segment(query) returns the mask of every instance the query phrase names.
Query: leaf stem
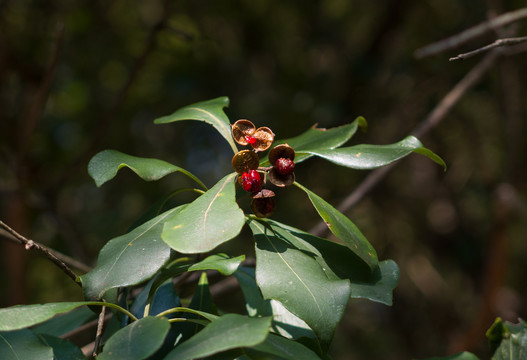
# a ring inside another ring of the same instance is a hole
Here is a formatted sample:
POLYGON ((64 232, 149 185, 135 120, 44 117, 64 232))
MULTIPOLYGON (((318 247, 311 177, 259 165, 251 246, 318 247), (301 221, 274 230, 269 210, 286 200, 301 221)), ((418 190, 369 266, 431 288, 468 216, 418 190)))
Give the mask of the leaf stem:
POLYGON ((92 306, 104 306, 115 309, 123 313, 129 317, 133 321, 137 321, 138 319, 137 317, 127 310, 119 306, 119 305, 107 302, 90 302, 85 305, 92 306))

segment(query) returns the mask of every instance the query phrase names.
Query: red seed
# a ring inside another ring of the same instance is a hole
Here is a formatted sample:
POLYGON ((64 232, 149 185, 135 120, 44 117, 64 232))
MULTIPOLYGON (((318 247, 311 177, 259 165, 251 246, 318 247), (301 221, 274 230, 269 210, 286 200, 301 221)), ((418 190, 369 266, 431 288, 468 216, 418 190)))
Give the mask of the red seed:
POLYGON ((257 139, 249 135, 246 135, 245 138, 247 142, 248 143, 252 145, 256 143, 257 139))
POLYGON ((280 158, 278 159, 277 159, 274 166, 277 171, 282 175, 287 175, 294 171, 295 164, 294 164, 293 160, 286 158, 280 158))
POLYGON ((248 172, 244 172, 242 175, 241 183, 244 190, 250 192, 256 192, 260 190, 261 186, 261 178, 259 173, 255 170, 251 170, 248 172))

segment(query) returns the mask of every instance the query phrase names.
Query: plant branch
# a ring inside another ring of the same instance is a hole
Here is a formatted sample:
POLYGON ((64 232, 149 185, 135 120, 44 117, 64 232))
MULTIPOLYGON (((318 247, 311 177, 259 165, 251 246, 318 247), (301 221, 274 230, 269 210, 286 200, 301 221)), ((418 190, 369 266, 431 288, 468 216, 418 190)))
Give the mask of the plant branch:
POLYGON ((15 231, 2 221, 0 221, 0 227, 14 237, 20 244, 24 246, 27 251, 33 249, 40 252, 50 260, 56 265, 78 285, 81 286, 81 285, 77 280, 77 275, 71 270, 67 264, 63 261, 50 249, 31 240, 26 238, 15 231))
POLYGON ((514 11, 502 14, 477 25, 455 35, 431 44, 417 50, 414 55, 418 59, 435 55, 442 52, 455 48, 489 31, 492 31, 498 28, 527 17, 527 8, 522 8, 514 11))
POLYGON ((106 306, 103 306, 99 315, 97 323, 97 328, 93 351, 92 354, 93 358, 96 358, 98 355, 99 349, 102 339, 102 333, 104 325, 105 319, 106 306))
POLYGON ((500 47, 515 45, 522 43, 527 42, 527 37, 516 37, 514 38, 509 38, 499 39, 490 44, 472 51, 458 55, 449 59, 449 61, 464 60, 484 52, 500 47))
MULTIPOLYGON (((434 127, 449 113, 452 108, 470 88, 474 86, 493 65, 498 55, 497 51, 492 51, 478 64, 457 84, 444 97, 428 115, 419 126, 412 131, 411 134, 420 137, 427 133, 434 127)), ((351 194, 346 197, 337 208, 341 212, 345 212, 354 206, 392 170, 397 163, 393 163, 389 165, 375 170, 368 175, 351 194)), ((320 237, 327 231, 327 226, 324 221, 320 221, 317 225, 312 228, 309 232, 320 237)))

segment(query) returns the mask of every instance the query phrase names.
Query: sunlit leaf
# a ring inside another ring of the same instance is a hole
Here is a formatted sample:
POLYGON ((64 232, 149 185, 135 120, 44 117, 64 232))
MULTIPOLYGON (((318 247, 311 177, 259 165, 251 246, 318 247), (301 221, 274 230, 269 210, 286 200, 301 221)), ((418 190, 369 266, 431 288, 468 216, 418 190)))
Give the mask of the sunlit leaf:
POLYGON ((518 360, 527 359, 527 323, 521 319, 518 324, 514 324, 507 322, 503 322, 499 317, 487 333, 487 336, 496 349, 491 359, 494 360, 518 360))
POLYGON ((274 299, 279 301, 291 312, 307 323, 316 334, 323 347, 329 346, 335 329, 342 316, 350 296, 350 285, 348 280, 331 280, 326 275, 318 262, 306 253, 290 245, 287 239, 287 233, 278 233, 260 221, 250 220, 249 225, 255 238, 257 263, 256 268, 256 280, 265 299, 274 299))
POLYGON ((152 317, 148 316, 134 322, 118 331, 108 339, 104 347, 103 351, 97 358, 101 360, 120 360, 124 359, 131 360, 140 360, 145 359, 154 353, 161 347, 170 328, 170 324, 167 318, 152 317))
MULTIPOLYGON (((273 146, 286 143, 292 147, 296 151, 295 163, 299 163, 311 157, 312 155, 307 152, 318 149, 328 150, 337 148, 347 142, 356 132, 359 127, 364 128, 367 126, 366 119, 359 117, 351 123, 345 125, 328 129, 318 128, 314 126, 303 133, 293 138, 278 140, 273 143, 273 146)), ((268 166, 269 164, 267 155, 261 161, 261 166, 268 166)))
POLYGON ((250 317, 272 316, 273 320, 272 327, 273 331, 289 339, 297 339, 302 337, 315 338, 314 333, 304 321, 285 308, 280 302, 273 299, 264 300, 256 281, 255 276, 255 272, 253 268, 240 267, 234 274, 238 281, 244 295, 246 306, 246 311, 250 317))
POLYGON ((115 177, 117 173, 121 168, 126 167, 130 169, 144 180, 149 181, 157 180, 173 172, 181 172, 195 181, 204 189, 207 187, 195 176, 186 170, 177 166, 171 164, 162 160, 151 158, 144 158, 128 155, 115 150, 105 150, 96 154, 90 161, 88 165, 88 172, 95 182, 98 187, 115 177))
POLYGON ((0 309, 0 331, 9 331, 21 329, 43 322, 58 314, 65 313, 70 311, 78 307, 86 305, 88 302, 66 302, 42 304, 22 305, 18 305, 0 309))
POLYGON ((298 150, 299 153, 305 153, 323 158, 338 165, 358 169, 372 169, 384 166, 405 157, 414 152, 427 156, 446 170, 446 164, 441 158, 430 150, 423 147, 422 143, 415 136, 409 136, 401 141, 393 144, 385 145, 359 145, 331 150, 321 149, 317 149, 305 151, 298 150))
POLYGON ((100 299, 106 291, 113 288, 137 284, 146 280, 154 275, 170 257, 170 248, 161 238, 162 229, 165 222, 183 209, 184 205, 165 212, 128 233, 111 240, 100 250, 97 266, 91 271, 79 277, 82 282, 85 294, 88 299, 100 299))
POLYGON ((38 336, 28 329, 21 329, 23 330, 4 332, 0 332, 0 359, 5 360, 31 360, 35 359, 42 360, 53 360, 54 358, 52 347, 48 346, 41 341, 38 336))
POLYGON ((228 314, 220 317, 213 321, 201 331, 185 342, 178 346, 166 356, 165 360, 189 360, 203 357, 227 350, 242 347, 250 347, 262 343, 268 335, 270 329, 271 321, 271 317, 257 318, 251 318, 236 314, 228 314))
POLYGON ((315 236, 290 226, 269 219, 265 221, 278 233, 288 232, 287 239, 292 245, 312 256, 321 265, 328 278, 336 280, 347 279, 351 282, 351 298, 364 298, 388 305, 392 305, 392 293, 398 282, 399 276, 399 270, 397 265, 394 261, 390 260, 379 262, 378 266, 371 271, 357 255, 346 246, 321 238, 315 236))
POLYGON ((298 183, 295 183, 299 188, 306 192, 314 207, 325 222, 333 234, 357 255, 363 261, 369 266, 372 271, 377 267, 378 263, 377 255, 375 250, 353 222, 343 214, 337 210, 323 199, 308 189, 298 183))
POLYGON ((234 258, 229 256, 225 254, 214 254, 195 264, 189 267, 189 271, 204 270, 215 270, 219 271, 222 275, 227 276, 232 275, 238 268, 241 262, 245 260, 245 256, 243 255, 234 258))
POLYGON ((217 98, 192 104, 179 109, 170 115, 159 118, 154 121, 155 124, 163 124, 185 120, 196 120, 203 121, 213 126, 228 142, 235 153, 238 151, 231 134, 231 129, 230 122, 222 109, 229 106, 229 97, 219 97, 217 98))
POLYGON ((165 223, 162 234, 163 240, 172 248, 181 253, 200 253, 207 252, 238 235, 242 228, 245 221, 243 213, 236 202, 234 181, 236 174, 230 174, 221 179, 216 185, 191 203, 183 210, 165 223))

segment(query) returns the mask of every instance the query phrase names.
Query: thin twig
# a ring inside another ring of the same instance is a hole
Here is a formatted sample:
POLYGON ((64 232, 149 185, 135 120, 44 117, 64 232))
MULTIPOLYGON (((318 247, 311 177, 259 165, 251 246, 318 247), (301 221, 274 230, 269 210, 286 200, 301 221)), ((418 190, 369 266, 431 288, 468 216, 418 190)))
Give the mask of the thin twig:
POLYGON ((20 244, 24 246, 26 250, 35 250, 40 252, 43 254, 56 265, 78 285, 81 286, 81 284, 76 281, 77 276, 68 266, 68 265, 57 257, 52 250, 31 240, 26 238, 15 231, 2 221, 0 221, 0 227, 6 231, 19 241, 20 244))
POLYGON ((96 338, 95 339, 93 351, 93 356, 95 359, 98 355, 99 349, 102 339, 102 335, 105 319, 106 306, 103 306, 99 315, 97 326, 96 338))
MULTIPOLYGON (((411 132, 411 134, 420 137, 427 133, 434 127, 449 113, 452 108, 472 86, 474 86, 493 65, 498 55, 497 51, 492 51, 478 64, 451 90, 445 96, 416 129, 411 132)), ((352 193, 345 198, 337 208, 341 212, 345 212, 355 205, 391 171, 396 163, 393 163, 387 166, 377 169, 370 173, 352 193)), ((321 221, 308 232, 321 237, 328 229, 325 221, 321 221)))
POLYGON ((506 46, 516 45, 522 43, 527 42, 527 37, 517 37, 513 38, 509 38, 499 39, 490 44, 472 51, 458 55, 449 59, 449 61, 464 60, 466 59, 495 48, 506 46))
POLYGON ((522 8, 514 11, 502 14, 468 29, 458 34, 426 46, 415 51, 415 57, 419 59, 437 54, 457 47, 489 31, 492 31, 498 28, 527 17, 527 8, 522 8))

